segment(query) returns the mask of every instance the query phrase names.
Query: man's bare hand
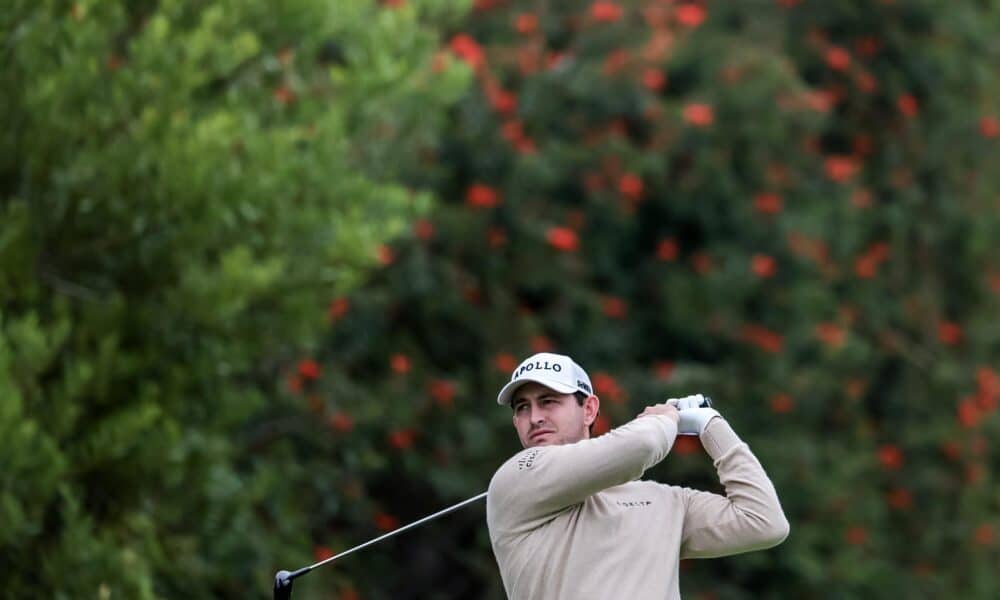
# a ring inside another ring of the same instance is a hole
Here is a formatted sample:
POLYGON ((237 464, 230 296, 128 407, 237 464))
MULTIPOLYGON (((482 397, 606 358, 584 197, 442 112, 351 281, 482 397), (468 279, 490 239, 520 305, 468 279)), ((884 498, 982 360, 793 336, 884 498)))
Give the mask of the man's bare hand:
POLYGON ((638 415, 639 418, 649 415, 664 415, 672 419, 676 423, 678 423, 680 419, 679 413, 676 407, 670 404, 664 403, 647 406, 643 412, 638 415))

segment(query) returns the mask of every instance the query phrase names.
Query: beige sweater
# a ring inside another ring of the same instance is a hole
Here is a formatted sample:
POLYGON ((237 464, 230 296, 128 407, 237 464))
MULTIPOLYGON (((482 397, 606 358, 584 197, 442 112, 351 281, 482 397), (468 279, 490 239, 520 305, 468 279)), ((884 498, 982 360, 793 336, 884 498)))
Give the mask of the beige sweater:
POLYGON ((726 496, 637 479, 667 455, 677 435, 677 425, 668 417, 657 415, 638 418, 599 437, 565 445, 524 449, 500 467, 490 483, 487 499, 487 520, 491 541, 508 597, 514 600, 656 600, 679 599, 678 569, 681 558, 715 557, 771 547, 781 542, 790 530, 774 488, 757 459, 722 418, 714 417, 700 438, 726 490, 726 496))

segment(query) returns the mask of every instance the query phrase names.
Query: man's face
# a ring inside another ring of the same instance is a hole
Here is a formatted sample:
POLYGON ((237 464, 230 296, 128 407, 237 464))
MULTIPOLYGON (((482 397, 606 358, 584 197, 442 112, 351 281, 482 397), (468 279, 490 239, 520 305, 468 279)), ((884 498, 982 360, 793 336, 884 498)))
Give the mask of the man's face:
POLYGON ((512 397, 513 423, 523 446, 527 447, 573 443, 589 437, 589 427, 596 417, 598 410, 598 400, 596 396, 589 396, 581 406, 573 394, 562 394, 535 382, 528 382, 517 389, 512 397))

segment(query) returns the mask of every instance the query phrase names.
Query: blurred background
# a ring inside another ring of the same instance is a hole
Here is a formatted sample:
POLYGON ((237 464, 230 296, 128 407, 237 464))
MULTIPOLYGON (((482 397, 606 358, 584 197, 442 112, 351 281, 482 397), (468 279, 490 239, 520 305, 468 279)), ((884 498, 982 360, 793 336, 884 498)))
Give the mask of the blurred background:
MULTIPOLYGON (((1000 2, 930 0, 542 0, 10 1, 0 15, 3 53, 0 149, 0 562, 5 598, 267 598, 277 569, 297 569, 485 490, 494 470, 519 448, 508 413, 494 398, 518 361, 537 350, 569 353, 590 372, 602 402, 599 433, 628 421, 646 405, 680 394, 707 393, 765 465, 791 522, 791 536, 777 549, 681 565, 685 598, 994 598, 1000 595, 1000 449, 1000 261, 1000 2)), ((480 503, 333 564, 296 582, 295 598, 382 599, 504 598, 480 503)), ((696 440, 684 438, 649 478, 721 492, 712 464, 696 440)))

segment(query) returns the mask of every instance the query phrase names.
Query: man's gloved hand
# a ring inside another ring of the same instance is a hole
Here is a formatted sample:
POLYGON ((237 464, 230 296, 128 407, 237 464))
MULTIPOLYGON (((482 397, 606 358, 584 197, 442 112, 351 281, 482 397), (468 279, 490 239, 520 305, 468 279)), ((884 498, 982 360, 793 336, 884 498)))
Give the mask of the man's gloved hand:
POLYGON ((682 435, 700 435, 704 430, 710 420, 716 416, 721 416, 717 410, 710 408, 711 403, 705 396, 698 394, 675 399, 669 399, 666 403, 674 406, 678 409, 680 418, 678 425, 678 433, 682 435))

